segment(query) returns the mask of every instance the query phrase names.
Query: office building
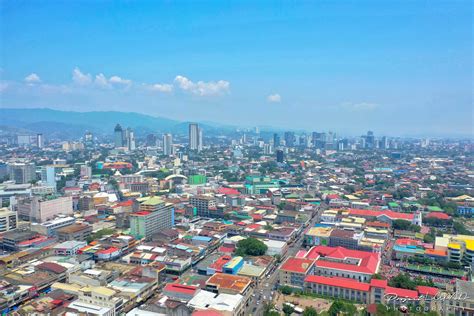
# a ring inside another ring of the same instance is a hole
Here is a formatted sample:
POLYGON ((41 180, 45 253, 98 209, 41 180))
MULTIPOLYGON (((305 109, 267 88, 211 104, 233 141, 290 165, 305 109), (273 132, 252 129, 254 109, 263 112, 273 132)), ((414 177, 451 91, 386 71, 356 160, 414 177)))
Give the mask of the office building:
POLYGON ((134 132, 131 128, 127 128, 126 133, 126 147, 127 147, 129 151, 134 151, 136 148, 136 144, 135 139, 134 132))
POLYGON ((11 211, 7 208, 0 208, 0 233, 15 229, 17 228, 18 218, 17 212, 11 211))
POLYGON ((190 123, 189 126, 189 149, 192 150, 198 150, 199 146, 199 135, 200 131, 199 127, 197 123, 190 123))
POLYGON ((43 198, 36 196, 31 197, 27 197, 19 200, 17 204, 19 218, 26 220, 37 222, 41 223, 54 218, 59 215, 73 215, 73 204, 71 196, 60 197, 50 196, 43 198))
POLYGON ((116 148, 123 147, 124 145, 124 137, 122 128, 120 124, 117 124, 114 129, 114 144, 116 148))
POLYGON ((149 238, 154 234, 174 226, 174 209, 173 204, 164 202, 164 201, 157 197, 151 197, 140 204, 139 211, 130 215, 130 227, 131 235, 137 238, 149 238))
POLYGON ((295 134, 292 132, 285 132, 284 136, 285 140, 285 143, 287 147, 294 147, 295 145, 295 134))
POLYGON ((202 195, 198 196, 194 196, 190 198, 190 204, 192 204, 196 209, 196 215, 198 216, 207 217, 211 217, 211 210, 215 210, 216 208, 216 204, 217 204, 216 200, 213 196, 209 196, 202 195))
POLYGON ((44 146, 44 141, 43 134, 39 133, 38 135, 37 133, 36 146, 39 148, 43 148, 44 146))
POLYGON ((48 186, 56 188, 56 169, 54 165, 49 165, 41 167, 41 181, 48 186))
POLYGON ((276 133, 274 133, 273 136, 273 144, 276 149, 279 145, 280 147, 280 136, 276 133))
POLYGON ((277 150, 276 153, 276 159, 278 163, 283 163, 284 161, 284 154, 283 150, 277 150))
POLYGON ((36 175, 35 164, 33 163, 11 163, 13 164, 8 164, 8 168, 10 177, 10 180, 12 180, 17 184, 25 184, 30 182, 34 180, 36 180, 36 175))
POLYGON ((163 154, 167 156, 169 156, 173 155, 173 142, 172 135, 170 134, 164 134, 163 137, 163 154))

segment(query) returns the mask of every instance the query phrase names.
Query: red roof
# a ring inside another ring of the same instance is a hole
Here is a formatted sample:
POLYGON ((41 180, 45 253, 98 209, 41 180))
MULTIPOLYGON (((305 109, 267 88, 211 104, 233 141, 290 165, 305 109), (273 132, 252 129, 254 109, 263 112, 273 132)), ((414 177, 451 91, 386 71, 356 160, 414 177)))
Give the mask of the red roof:
POLYGON ((115 207, 124 206, 132 206, 134 202, 133 200, 129 200, 121 202, 120 202, 115 205, 115 207))
POLYGON ((424 295, 435 296, 440 291, 436 288, 427 286, 417 286, 417 289, 420 294, 424 295))
POLYGON ((131 215, 141 216, 145 216, 150 214, 150 212, 148 211, 141 211, 133 213, 131 215))
POLYGON ((230 188, 229 188, 222 187, 218 189, 218 193, 220 194, 231 195, 240 195, 240 192, 238 190, 230 188))
POLYGON ((331 200, 334 199, 340 199, 340 196, 337 194, 330 194, 326 196, 326 198, 331 200))
POLYGON ((316 283, 326 285, 339 287, 349 289, 363 291, 368 292, 370 289, 370 284, 361 282, 354 280, 346 278, 336 277, 328 277, 322 276, 310 275, 305 278, 305 282, 316 283))
POLYGON ((165 285, 164 290, 165 291, 171 292, 175 292, 190 295, 194 295, 198 287, 185 285, 174 283, 169 283, 165 285))
POLYGON ((318 267, 341 270, 358 272, 361 273, 373 274, 377 272, 380 261, 380 254, 376 253, 349 249, 342 247, 317 246, 310 249, 305 257, 311 259, 316 259, 315 265, 318 267), (351 264, 342 262, 345 258, 359 259, 358 264, 351 264), (335 263, 334 260, 340 261, 335 263))
POLYGON ((232 256, 228 255, 224 255, 220 257, 216 260, 216 261, 209 266, 211 268, 219 272, 220 272, 222 271, 222 267, 232 259, 232 256))
POLYGON ((67 270, 66 268, 58 264, 51 262, 44 262, 36 266, 37 269, 48 271, 58 274, 60 274, 66 272, 67 270))
POLYGON ((290 257, 284 262, 280 268, 282 270, 298 273, 304 273, 306 274, 309 269, 310 269, 314 262, 313 260, 304 258, 296 258, 290 257))
POLYGON ((385 288, 385 295, 395 295, 399 298, 406 298, 417 299, 419 296, 417 291, 392 287, 388 286, 385 288))
POLYGON ((223 314, 221 312, 213 310, 205 309, 207 310, 194 311, 192 314, 192 316, 222 316, 223 314))
POLYGON ((350 209, 348 210, 350 215, 368 217, 378 217, 384 215, 388 217, 393 220, 396 219, 401 219, 410 221, 414 219, 414 214, 396 212, 387 210, 380 211, 361 209, 350 209))
POLYGON ((104 249, 97 251, 97 254, 110 254, 118 250, 118 248, 112 247, 111 247, 107 249, 104 249))
POLYGON ((431 212, 425 217, 428 218, 434 218, 444 220, 449 220, 451 218, 448 214, 439 212, 431 212))
POLYGON ((388 283, 387 280, 383 280, 377 279, 372 278, 370 281, 370 285, 376 287, 382 288, 386 288, 388 283))

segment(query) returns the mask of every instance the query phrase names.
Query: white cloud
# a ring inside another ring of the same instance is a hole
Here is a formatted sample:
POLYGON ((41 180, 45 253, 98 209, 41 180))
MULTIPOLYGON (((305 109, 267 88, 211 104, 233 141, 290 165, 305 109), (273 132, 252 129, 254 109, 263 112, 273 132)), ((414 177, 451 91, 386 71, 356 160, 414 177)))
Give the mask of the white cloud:
POLYGON ((224 94, 229 92, 230 88, 230 82, 223 80, 206 82, 202 81, 194 82, 183 76, 179 75, 176 76, 174 81, 178 86, 181 90, 200 96, 207 96, 224 94))
POLYGON ((171 84, 160 84, 156 83, 158 84, 153 84, 148 86, 148 89, 154 91, 166 93, 172 92, 173 90, 173 85, 171 84))
POLYGON ((79 85, 88 85, 92 83, 92 78, 90 74, 86 74, 82 73, 80 69, 77 66, 75 69, 74 67, 72 78, 73 82, 79 85))
POLYGON ((113 84, 128 85, 126 86, 131 85, 132 81, 127 79, 124 79, 118 76, 112 76, 111 78, 110 76, 109 82, 113 84))
POLYGON ((108 80, 105 76, 105 75, 101 73, 97 75, 96 75, 94 83, 98 86, 102 88, 109 88, 111 87, 108 80))
POLYGON ((268 96, 267 99, 268 102, 276 103, 280 103, 281 101, 281 96, 278 94, 272 94, 268 96))
POLYGON ((40 77, 35 73, 31 73, 31 74, 25 77, 24 80, 27 83, 32 84, 36 83, 40 83, 41 81, 40 77))
POLYGON ((345 102, 340 106, 344 109, 354 111, 371 111, 376 109, 380 106, 379 105, 375 103, 365 102, 354 103, 352 102, 345 102))

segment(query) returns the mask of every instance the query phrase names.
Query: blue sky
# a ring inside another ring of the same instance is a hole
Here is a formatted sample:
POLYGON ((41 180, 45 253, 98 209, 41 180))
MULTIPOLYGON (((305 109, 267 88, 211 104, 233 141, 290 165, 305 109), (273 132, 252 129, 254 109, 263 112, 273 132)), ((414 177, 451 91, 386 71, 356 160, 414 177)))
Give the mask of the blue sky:
POLYGON ((358 135, 370 129, 381 135, 473 135, 472 21, 472 3, 468 1, 363 1, 113 1, 1 1, 0 38, 1 107, 46 107, 73 111, 107 110, 132 111, 183 120, 202 120, 246 126, 276 126, 281 128, 315 130, 332 130, 344 134, 358 135))

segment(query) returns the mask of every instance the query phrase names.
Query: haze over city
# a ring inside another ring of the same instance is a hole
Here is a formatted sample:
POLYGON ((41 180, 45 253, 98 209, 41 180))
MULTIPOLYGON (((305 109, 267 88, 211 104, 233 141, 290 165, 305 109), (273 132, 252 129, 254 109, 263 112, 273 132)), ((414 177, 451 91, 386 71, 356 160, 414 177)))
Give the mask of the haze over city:
POLYGON ((331 130, 344 135, 360 135, 370 128, 379 135, 400 136, 454 136, 471 137, 473 131, 472 78, 472 4, 468 1, 353 1, 269 2, 240 1, 220 2, 179 2, 157 1, 132 2, 48 1, 1 1, 1 7, 0 106, 4 108, 49 108, 68 111, 110 111, 135 112, 185 121, 208 121, 245 127, 260 126, 300 130, 331 130))

